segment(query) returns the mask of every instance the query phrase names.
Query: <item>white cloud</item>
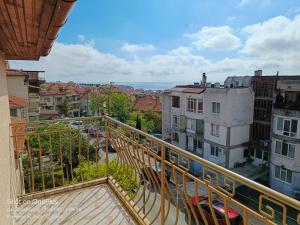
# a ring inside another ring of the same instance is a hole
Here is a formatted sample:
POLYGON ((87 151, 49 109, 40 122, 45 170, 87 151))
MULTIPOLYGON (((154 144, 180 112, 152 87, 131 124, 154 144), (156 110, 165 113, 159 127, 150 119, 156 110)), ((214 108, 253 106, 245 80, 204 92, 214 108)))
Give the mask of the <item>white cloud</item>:
POLYGON ((237 49, 241 46, 241 42, 239 38, 233 34, 231 28, 228 26, 223 26, 219 27, 204 27, 199 31, 196 33, 184 35, 187 37, 191 39, 194 46, 201 50, 207 48, 207 49, 211 49, 215 51, 232 51, 237 49))
POLYGON ((191 50, 190 52, 190 48, 182 46, 179 46, 179 47, 170 51, 169 52, 170 55, 186 55, 190 54, 191 50))
MULTIPOLYGON (((245 27, 242 30, 246 36, 246 40, 244 45, 237 56, 231 58, 227 57, 219 60, 212 60, 194 52, 190 44, 186 46, 180 46, 157 55, 154 51, 151 55, 143 56, 138 55, 132 58, 122 58, 113 54, 109 54, 101 52, 93 45, 89 44, 90 40, 85 37, 83 43, 77 44, 65 44, 56 42, 49 56, 43 58, 38 62, 14 61, 10 62, 12 67, 26 70, 45 70, 47 81, 55 81, 59 80, 64 81, 87 82, 107 82, 111 81, 120 82, 143 82, 148 81, 184 83, 189 82, 200 81, 202 72, 207 72, 209 82, 223 82, 226 77, 232 75, 251 75, 254 70, 261 69, 267 74, 276 74, 276 71, 280 71, 280 74, 289 74, 291 75, 300 73, 300 32, 298 28, 300 27, 300 16, 290 19, 280 16, 268 20, 264 22, 245 27)), ((227 27, 210 28, 206 27, 197 33, 189 35, 192 45, 200 45, 201 48, 224 49, 221 45, 222 41, 226 44, 226 48, 228 51, 228 43, 233 43, 224 39, 218 43, 219 38, 231 34, 231 29, 227 27), (197 43, 201 38, 204 40, 200 43, 197 43)), ((239 38, 235 45, 231 45, 231 49, 237 49, 241 44, 239 38)), ((130 48, 129 46, 130 51, 136 53, 141 46, 130 48)))
POLYGON ((300 29, 299 31, 300 23, 300 16, 296 16, 295 18, 291 20, 283 16, 279 16, 270 19, 262 23, 255 24, 250 26, 247 26, 242 30, 249 35, 241 52, 254 55, 261 55, 268 56, 274 58, 297 56, 299 60, 300 52, 300 29))
POLYGON ((79 34, 78 37, 78 39, 81 40, 79 41, 84 43, 91 46, 95 46, 96 43, 94 39, 87 38, 85 35, 79 34))
POLYGON ((143 45, 139 45, 126 43, 121 47, 121 51, 122 51, 133 54, 133 53, 142 52, 152 51, 156 49, 155 48, 153 45, 147 44, 143 45))

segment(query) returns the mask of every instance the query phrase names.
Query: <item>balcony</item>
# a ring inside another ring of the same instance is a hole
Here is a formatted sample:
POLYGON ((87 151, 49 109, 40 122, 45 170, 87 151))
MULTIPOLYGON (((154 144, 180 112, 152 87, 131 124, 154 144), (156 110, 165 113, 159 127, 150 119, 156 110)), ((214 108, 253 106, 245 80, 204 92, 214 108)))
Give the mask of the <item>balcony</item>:
POLYGON ((43 121, 28 123, 16 123, 11 125, 13 142, 18 170, 16 174, 19 180, 17 207, 13 215, 17 224, 131 224, 215 224, 219 225, 266 224, 300 224, 300 202, 286 196, 188 152, 109 117, 80 118, 83 123, 75 127, 71 125, 71 121, 66 119, 62 120, 43 121), (198 168, 194 174, 189 173, 191 167, 198 168), (241 191, 240 187, 248 192, 241 191))

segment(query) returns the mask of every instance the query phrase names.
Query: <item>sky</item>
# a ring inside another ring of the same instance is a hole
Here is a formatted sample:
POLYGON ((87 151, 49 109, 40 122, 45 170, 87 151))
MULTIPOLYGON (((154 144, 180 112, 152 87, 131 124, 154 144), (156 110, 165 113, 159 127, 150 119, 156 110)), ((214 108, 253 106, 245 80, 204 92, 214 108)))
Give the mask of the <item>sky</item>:
POLYGON ((12 68, 28 70, 45 70, 47 81, 104 82, 174 82, 183 83, 200 81, 203 71, 207 74, 209 82, 223 82, 227 76, 234 76, 253 75, 254 70, 262 69, 264 75, 275 75, 278 70, 280 75, 300 75, 300 0, 294 0, 128 0, 78 0, 68 17, 68 21, 60 31, 59 35, 48 56, 41 58, 39 62, 25 61, 10 61, 12 68))

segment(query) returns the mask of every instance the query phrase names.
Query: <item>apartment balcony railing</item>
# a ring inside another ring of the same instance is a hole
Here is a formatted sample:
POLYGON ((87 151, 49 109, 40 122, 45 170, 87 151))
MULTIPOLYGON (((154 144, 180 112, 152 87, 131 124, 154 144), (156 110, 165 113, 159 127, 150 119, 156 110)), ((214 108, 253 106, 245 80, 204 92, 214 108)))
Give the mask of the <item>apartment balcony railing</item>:
POLYGON ((291 110, 295 110, 299 111, 300 109, 300 107, 299 102, 293 102, 289 101, 291 102, 275 102, 274 104, 274 108, 281 109, 291 110))
POLYGON ((111 118, 106 117, 96 117, 80 118, 81 123, 75 124, 70 120, 58 120, 27 123, 18 123, 11 126, 14 147, 19 170, 19 175, 21 182, 20 199, 28 198, 28 196, 42 196, 50 190, 67 190, 78 183, 86 185, 95 180, 100 180, 107 184, 138 224, 215 224, 219 225, 288 224, 300 224, 300 202, 206 160, 111 118), (192 167, 194 172, 190 173, 192 167))

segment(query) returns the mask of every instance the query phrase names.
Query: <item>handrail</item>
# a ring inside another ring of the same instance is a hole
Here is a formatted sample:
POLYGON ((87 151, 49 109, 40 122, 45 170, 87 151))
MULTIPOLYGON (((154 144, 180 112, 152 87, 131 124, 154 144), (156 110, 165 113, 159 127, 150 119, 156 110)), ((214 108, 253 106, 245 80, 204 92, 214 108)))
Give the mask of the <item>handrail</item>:
POLYGON ((233 172, 227 169, 193 154, 180 148, 169 143, 165 141, 155 137, 142 131, 130 126, 110 117, 106 116, 105 117, 105 118, 114 122, 115 123, 132 130, 136 132, 152 139, 166 146, 176 150, 176 151, 185 156, 196 161, 198 161, 202 164, 216 171, 217 172, 224 174, 229 177, 239 182, 256 190, 266 194, 266 196, 270 196, 275 199, 286 203, 296 209, 300 211, 300 201, 294 199, 288 196, 274 190, 256 182, 236 173, 233 172))
POLYGON ((15 143, 26 140, 23 152, 16 151, 17 159, 22 155, 28 157, 28 161, 23 163, 24 175, 20 175, 26 187, 26 192, 33 193, 66 186, 100 178, 104 178, 130 210, 141 224, 153 224, 156 220, 163 224, 172 221, 176 224, 182 224, 182 215, 185 215, 186 223, 191 224, 193 220, 198 221, 201 216, 205 224, 211 224, 203 217, 204 213, 201 204, 193 205, 190 198, 200 195, 206 196, 213 223, 218 220, 213 204, 215 198, 223 201, 225 209, 224 223, 230 225, 228 210, 233 205, 242 210, 241 217, 245 224, 250 224, 249 217, 261 222, 256 224, 278 224, 275 216, 279 216, 281 222, 285 225, 288 212, 290 207, 297 211, 297 218, 292 217, 293 222, 300 218, 300 202, 265 186, 249 179, 153 136, 107 116, 96 116, 94 117, 83 117, 29 122, 31 123, 17 122, 11 128, 21 127, 20 131, 23 132, 27 129, 26 133, 13 133, 12 138, 15 143), (244 203, 240 202, 236 195, 237 184, 245 185, 259 194, 257 200, 257 210, 244 203), (189 172, 192 161, 202 165, 202 172, 201 177, 197 177, 189 172), (75 120, 84 122, 87 126, 87 133, 83 135, 83 124, 71 126, 69 122, 75 120), (282 209, 282 213, 275 210, 278 206, 282 209), (116 153, 109 153, 112 149, 116 153), (48 151, 48 157, 44 154, 48 151), (56 126, 61 124, 66 126, 56 126), (193 185, 193 190, 189 188, 193 185), (172 217, 173 213, 177 217, 172 217))

